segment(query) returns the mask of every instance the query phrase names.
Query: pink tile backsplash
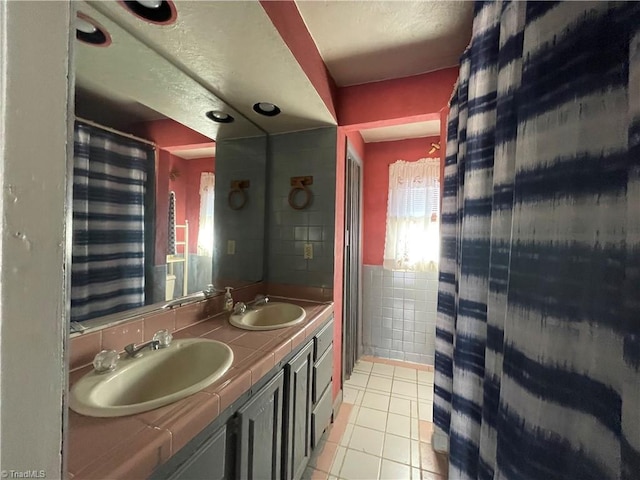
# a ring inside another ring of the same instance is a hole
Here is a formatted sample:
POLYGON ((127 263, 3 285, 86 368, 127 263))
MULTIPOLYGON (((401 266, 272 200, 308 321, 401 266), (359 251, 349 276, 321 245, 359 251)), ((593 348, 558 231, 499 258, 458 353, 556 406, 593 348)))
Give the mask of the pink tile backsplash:
POLYGON ((123 350, 125 346, 131 343, 139 343, 143 342, 144 320, 137 320, 129 323, 122 324, 102 330, 102 349, 112 349, 119 352, 123 350))
POLYGON ((174 332, 176 323, 176 310, 173 309, 165 312, 155 314, 144 318, 144 341, 148 341, 152 339, 155 333, 160 330, 165 329, 172 333, 174 332))
POLYGON ((97 331, 80 336, 74 339, 74 341, 70 342, 70 370, 76 369, 92 363, 94 357, 102 348, 102 331, 97 331))

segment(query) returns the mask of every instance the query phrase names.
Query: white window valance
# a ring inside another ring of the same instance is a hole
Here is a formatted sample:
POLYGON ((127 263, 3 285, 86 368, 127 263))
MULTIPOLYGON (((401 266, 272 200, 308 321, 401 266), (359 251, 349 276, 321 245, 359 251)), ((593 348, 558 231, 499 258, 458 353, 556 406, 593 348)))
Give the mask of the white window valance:
POLYGON ((394 270, 425 271, 437 269, 439 256, 440 189, 440 160, 424 158, 415 162, 397 161, 389 166, 389 189, 387 210, 386 233, 383 268, 394 270))
POLYGON ((215 177, 214 173, 208 172, 201 173, 200 188, 200 204, 199 221, 197 251, 198 255, 213 256, 213 241, 214 229, 213 225, 214 219, 215 177))

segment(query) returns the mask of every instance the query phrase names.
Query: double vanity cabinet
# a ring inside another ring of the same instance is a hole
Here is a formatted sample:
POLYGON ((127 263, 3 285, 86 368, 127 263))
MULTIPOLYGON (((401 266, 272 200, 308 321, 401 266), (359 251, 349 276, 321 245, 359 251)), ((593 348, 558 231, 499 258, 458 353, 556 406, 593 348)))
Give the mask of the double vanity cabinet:
POLYGON ((257 383, 223 412, 218 418, 152 474, 151 479, 191 480, 238 479, 292 480, 301 478, 311 454, 330 422, 333 408, 331 383, 333 367, 333 319, 331 318, 304 344, 288 355, 257 383))

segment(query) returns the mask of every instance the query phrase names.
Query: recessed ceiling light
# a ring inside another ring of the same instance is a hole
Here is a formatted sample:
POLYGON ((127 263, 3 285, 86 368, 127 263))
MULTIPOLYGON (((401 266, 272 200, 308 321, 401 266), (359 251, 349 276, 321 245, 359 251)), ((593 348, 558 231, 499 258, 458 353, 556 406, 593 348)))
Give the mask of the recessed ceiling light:
POLYGON ((282 112, 279 107, 274 104, 267 102, 259 102, 253 105, 253 110, 258 113, 265 116, 275 116, 282 112))
POLYGON ((111 39, 109 34, 103 27, 90 17, 78 11, 74 24, 76 31, 76 39, 85 43, 97 46, 101 46, 105 47, 111 44, 111 39))
POLYGON ((234 118, 230 115, 222 111, 210 111, 206 113, 206 116, 213 121, 219 123, 230 123, 234 121, 234 118))
POLYGON ((166 25, 175 22, 177 16, 177 12, 173 1, 169 0, 120 0, 119 3, 136 16, 147 22, 162 25, 166 25))

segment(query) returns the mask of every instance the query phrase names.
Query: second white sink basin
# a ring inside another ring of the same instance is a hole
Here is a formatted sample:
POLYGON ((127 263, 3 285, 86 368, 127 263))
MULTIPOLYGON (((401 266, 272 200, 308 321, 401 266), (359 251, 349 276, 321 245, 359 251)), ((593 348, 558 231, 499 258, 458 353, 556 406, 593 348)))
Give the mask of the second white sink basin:
POLYGON ((230 323, 236 327, 248 330, 271 330, 289 327, 301 323, 305 318, 306 314, 304 308, 289 303, 273 302, 247 311, 242 315, 232 314, 229 319, 230 323))
POLYGON ((90 372, 79 380, 72 388, 70 394, 70 408, 80 414, 96 417, 115 417, 144 412, 169 404, 193 394, 213 383, 225 374, 233 362, 233 352, 226 344, 212 340, 195 338, 174 340, 169 347, 155 351, 144 350, 141 357, 120 360, 115 370, 107 373, 90 372))

